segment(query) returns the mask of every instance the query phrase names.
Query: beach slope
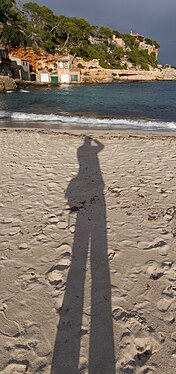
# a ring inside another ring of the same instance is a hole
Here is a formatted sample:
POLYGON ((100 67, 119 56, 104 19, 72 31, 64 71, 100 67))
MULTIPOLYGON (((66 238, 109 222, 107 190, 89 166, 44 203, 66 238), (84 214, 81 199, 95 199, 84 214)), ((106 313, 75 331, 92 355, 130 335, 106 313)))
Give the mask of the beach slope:
POLYGON ((6 374, 19 373, 71 374, 84 373, 95 374, 135 373, 166 374, 175 372, 176 344, 175 312, 176 248, 176 138, 168 136, 117 135, 110 133, 92 132, 91 139, 80 132, 61 133, 42 130, 8 130, 0 130, 1 176, 0 207, 0 289, 0 373, 6 374))

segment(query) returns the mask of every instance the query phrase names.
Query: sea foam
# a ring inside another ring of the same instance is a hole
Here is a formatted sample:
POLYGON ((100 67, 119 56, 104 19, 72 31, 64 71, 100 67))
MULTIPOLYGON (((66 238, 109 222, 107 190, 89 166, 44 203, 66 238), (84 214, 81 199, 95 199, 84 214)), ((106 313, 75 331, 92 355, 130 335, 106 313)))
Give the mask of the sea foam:
POLYGON ((126 128, 128 129, 133 128, 139 129, 141 128, 147 130, 176 130, 176 122, 172 122, 151 120, 138 119, 122 118, 101 118, 81 116, 70 115, 50 114, 36 114, 32 113, 16 112, 0 111, 0 120, 9 120, 17 122, 18 121, 29 122, 27 123, 34 122, 45 122, 63 124, 61 123, 76 125, 85 126, 106 127, 114 129, 122 128, 126 128))

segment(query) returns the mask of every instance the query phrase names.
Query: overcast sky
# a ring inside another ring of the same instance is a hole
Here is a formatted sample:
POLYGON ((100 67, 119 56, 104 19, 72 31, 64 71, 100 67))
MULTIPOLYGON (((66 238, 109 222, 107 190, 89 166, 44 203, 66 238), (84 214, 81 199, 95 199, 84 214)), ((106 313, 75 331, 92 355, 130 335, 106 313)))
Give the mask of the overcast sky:
POLYGON ((68 16, 83 17, 92 24, 97 25, 102 25, 124 32, 130 33, 131 29, 135 33, 139 33, 147 37, 157 40, 161 46, 159 54, 159 62, 163 64, 168 63, 172 65, 176 65, 176 0, 155 0, 32 0, 40 5, 45 5, 54 11, 55 14, 62 14, 68 16))

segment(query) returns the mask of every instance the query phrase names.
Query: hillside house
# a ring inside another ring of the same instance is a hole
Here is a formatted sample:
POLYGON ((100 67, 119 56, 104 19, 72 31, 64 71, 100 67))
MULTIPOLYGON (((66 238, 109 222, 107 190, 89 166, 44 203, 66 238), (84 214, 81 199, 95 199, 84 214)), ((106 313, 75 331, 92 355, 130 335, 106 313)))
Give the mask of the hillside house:
POLYGON ((73 68, 73 56, 67 55, 69 56, 61 56, 58 60, 57 64, 58 68, 58 83, 79 83, 80 81, 80 70, 76 68, 73 68))
POLYGON ((11 61, 9 57, 8 52, 5 47, 0 46, 0 75, 7 76, 12 76, 11 61))
POLYGON ((13 75, 14 79, 18 79, 27 81, 30 80, 30 69, 29 62, 26 60, 16 56, 11 56, 12 66, 13 75))
MULTIPOLYGON (((39 69, 36 70, 35 79, 36 80, 42 83, 47 84, 58 84, 58 74, 56 73, 49 72, 47 69, 43 70, 37 70, 39 69)), ((31 80, 34 80, 32 77, 32 75, 35 73, 31 73, 31 80)))
POLYGON ((37 71, 37 79, 38 77, 37 81, 38 80, 42 83, 50 83, 50 76, 49 72, 45 70, 46 71, 37 71))
POLYGON ((113 35, 112 39, 112 43, 116 45, 117 46, 119 46, 123 48, 124 50, 125 48, 125 43, 123 39, 121 38, 116 37, 116 35, 113 35))
POLYGON ((93 45, 100 45, 107 44, 107 41, 109 45, 111 42, 111 38, 108 38, 108 41, 107 38, 101 37, 94 37, 90 35, 88 38, 90 44, 93 45))
POLYGON ((76 68, 72 68, 71 70, 70 68, 70 83, 74 84, 75 83, 79 83, 80 81, 80 69, 76 68))
POLYGON ((138 33, 132 33, 131 31, 130 35, 140 40, 141 41, 142 41, 146 38, 144 36, 138 33))

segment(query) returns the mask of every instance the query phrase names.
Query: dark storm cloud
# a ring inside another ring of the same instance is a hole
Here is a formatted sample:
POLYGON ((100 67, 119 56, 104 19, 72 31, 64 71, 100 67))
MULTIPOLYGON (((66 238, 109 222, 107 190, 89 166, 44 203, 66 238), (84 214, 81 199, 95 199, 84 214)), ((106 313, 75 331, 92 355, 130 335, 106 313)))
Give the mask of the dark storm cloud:
POLYGON ((124 32, 131 32, 129 31, 137 32, 158 41, 161 45, 159 57, 161 63, 168 63, 176 65, 176 50, 175 46, 176 32, 176 0, 169 0, 166 2, 162 0, 91 0, 87 1, 83 0, 35 0, 38 4, 47 6, 57 14, 63 14, 69 16, 73 16, 86 18, 91 24, 102 25, 124 32))

